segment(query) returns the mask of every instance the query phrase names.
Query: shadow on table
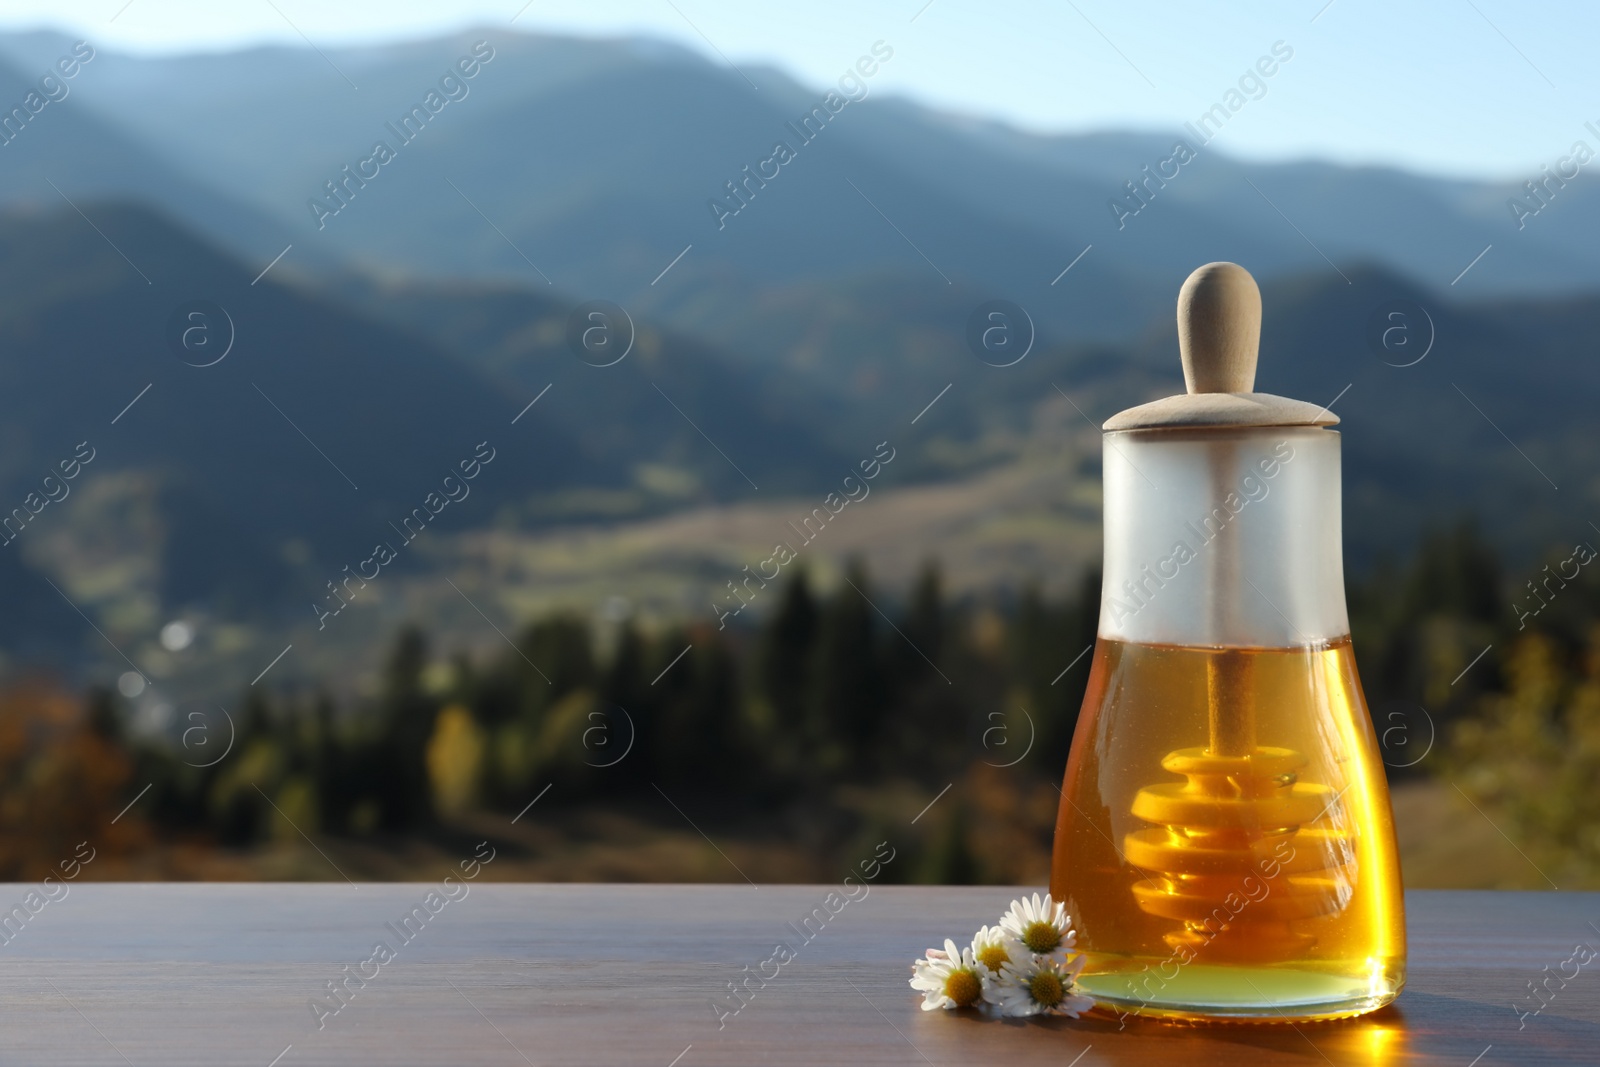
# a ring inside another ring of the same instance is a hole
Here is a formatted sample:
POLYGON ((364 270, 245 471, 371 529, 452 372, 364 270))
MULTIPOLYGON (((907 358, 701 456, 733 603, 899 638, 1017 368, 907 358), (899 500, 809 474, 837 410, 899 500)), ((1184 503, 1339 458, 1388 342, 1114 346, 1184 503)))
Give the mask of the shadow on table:
MULTIPOLYGON (((965 1013, 951 1013, 952 1021, 985 1028, 1000 1026, 1021 1037, 1022 1031, 1049 1032, 1074 1037, 1093 1048, 1097 1062, 1161 1063, 1174 1067, 1186 1063, 1234 1063, 1255 1065, 1277 1063, 1361 1063, 1381 1067, 1422 1062, 1468 1064, 1476 1061, 1492 1046, 1501 1062, 1588 1062, 1600 1043, 1600 1023, 1549 1014, 1522 1020, 1506 1005, 1410 991, 1402 1002, 1358 1018, 1318 1023, 1190 1023, 1094 1014, 1075 1020, 1060 1017, 992 1020, 965 1013)), ((962 1039, 982 1040, 981 1033, 963 1028, 962 1039)))

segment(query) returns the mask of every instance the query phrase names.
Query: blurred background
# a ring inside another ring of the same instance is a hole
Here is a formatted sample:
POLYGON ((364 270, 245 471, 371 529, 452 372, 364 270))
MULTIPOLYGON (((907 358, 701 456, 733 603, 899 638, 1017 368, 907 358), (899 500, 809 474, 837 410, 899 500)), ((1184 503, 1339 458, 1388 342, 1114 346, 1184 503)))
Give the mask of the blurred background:
POLYGON ((87 839, 98 851, 86 877, 154 879, 418 878, 488 837, 499 849, 493 877, 546 880, 826 880, 895 827, 898 881, 1041 883, 1098 610, 1100 422, 1123 407, 1181 390, 1172 310, 1179 283, 1199 263, 1233 259, 1260 279, 1266 308, 1258 389, 1330 405, 1343 421, 1346 566, 1355 648, 1391 783, 1410 886, 1600 887, 1600 583, 1595 580, 1600 188, 1588 166, 1600 148, 1594 10, 1555 4, 1534 20, 1508 3, 1179 5, 735 4, 704 0, 621 3, 259 3, 18 1, 0 15, 0 851, 0 879, 36 878, 87 839))

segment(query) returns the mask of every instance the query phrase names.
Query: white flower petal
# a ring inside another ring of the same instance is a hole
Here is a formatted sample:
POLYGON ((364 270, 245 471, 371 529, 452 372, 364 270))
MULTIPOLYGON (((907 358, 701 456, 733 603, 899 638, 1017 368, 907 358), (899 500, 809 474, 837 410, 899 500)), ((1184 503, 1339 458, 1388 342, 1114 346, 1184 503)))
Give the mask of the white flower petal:
POLYGON ((1065 960, 1068 951, 1075 945, 1075 934, 1064 904, 1054 902, 1048 893, 1042 897, 1035 893, 1031 896, 1014 901, 1008 911, 999 921, 999 928, 1009 937, 1019 942, 1023 941, 1027 929, 1035 923, 1046 923, 1056 928, 1060 937, 1060 944, 1048 954, 1059 960, 1065 960))
MULTIPOLYGON (((985 926, 979 929, 974 936, 969 949, 975 961, 981 964, 992 949, 998 948, 1004 951, 1005 957, 1002 962, 1019 960, 1027 954, 1027 949, 998 927, 985 926)), ((992 974, 986 964, 981 970, 992 974)))
POLYGON ((1006 965, 994 981, 995 989, 989 998, 1000 1014, 1011 1016, 1029 1016, 1037 1014, 1065 1014, 1073 1017, 1093 1006, 1092 999, 1075 992, 1074 981, 1084 964, 1081 955, 1066 964, 1049 956, 1034 955, 1016 963, 1006 965), (1053 974, 1059 983, 1064 996, 1053 1005, 1034 999, 1032 983, 1036 977, 1045 972, 1053 974))
MULTIPOLYGON (((944 951, 929 949, 924 958, 914 961, 912 966, 913 974, 909 982, 912 988, 924 994, 922 1009, 927 1011, 960 1006, 945 993, 951 974, 962 970, 969 971, 979 980, 981 992, 983 978, 973 960, 970 949, 958 951, 952 939, 946 939, 944 951)), ((979 1004, 983 999, 980 991, 979 1004)))

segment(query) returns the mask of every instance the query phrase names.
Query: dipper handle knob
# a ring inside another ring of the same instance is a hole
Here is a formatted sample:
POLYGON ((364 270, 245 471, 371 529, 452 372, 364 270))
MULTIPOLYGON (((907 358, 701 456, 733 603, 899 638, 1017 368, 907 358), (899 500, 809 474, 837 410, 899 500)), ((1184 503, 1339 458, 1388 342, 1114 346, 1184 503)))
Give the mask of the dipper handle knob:
POLYGON ((1191 272, 1180 290, 1177 307, 1177 328, 1187 393, 1253 393, 1259 346, 1262 307, 1259 289, 1250 272, 1231 262, 1212 262, 1191 272))

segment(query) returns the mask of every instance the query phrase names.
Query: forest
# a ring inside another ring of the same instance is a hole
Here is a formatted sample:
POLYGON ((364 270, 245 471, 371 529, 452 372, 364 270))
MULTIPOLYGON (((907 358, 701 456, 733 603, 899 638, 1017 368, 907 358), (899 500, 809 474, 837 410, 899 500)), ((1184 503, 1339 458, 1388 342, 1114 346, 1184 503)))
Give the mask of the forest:
MULTIPOLYGON (((84 840, 99 851, 90 877, 337 877, 352 865, 367 877, 402 876, 462 835, 497 836, 513 862, 497 865, 501 877, 692 880, 776 877, 824 880, 870 843, 892 838, 902 858, 887 877, 908 882, 1042 881, 1062 773, 1085 684, 1098 609, 1099 575, 1082 574, 1075 595, 1051 598, 1027 587, 1005 602, 952 601, 943 594, 938 566, 929 562, 909 590, 880 589, 858 563, 824 587, 802 565, 789 569, 767 615, 751 625, 596 623, 572 614, 529 619, 499 653, 473 655, 415 624, 396 633, 371 695, 340 702, 323 689, 248 688, 237 708, 168 737, 135 736, 114 689, 73 694, 45 676, 13 680, 0 695, 0 869, 9 880, 37 878, 84 840), (252 856, 308 845, 327 864, 262 866, 252 856), (650 860, 606 862, 591 847, 607 839, 650 860), (536 825, 565 835, 516 837, 536 825)), ((1352 631, 1362 679, 1392 787, 1431 785, 1456 796, 1466 818, 1487 820, 1553 885, 1600 881, 1599 801, 1591 787, 1600 768, 1600 593, 1585 572, 1562 578, 1584 545, 1555 552, 1520 585, 1470 523, 1430 533, 1409 560, 1379 560, 1349 586, 1352 631)))

